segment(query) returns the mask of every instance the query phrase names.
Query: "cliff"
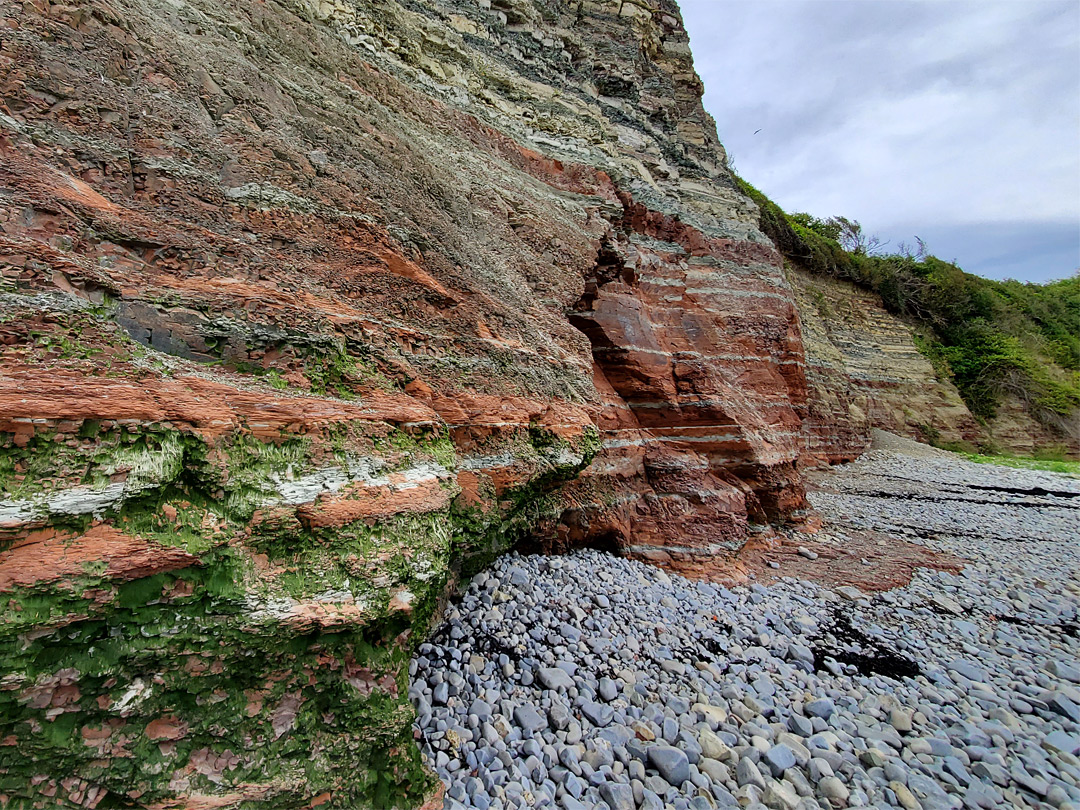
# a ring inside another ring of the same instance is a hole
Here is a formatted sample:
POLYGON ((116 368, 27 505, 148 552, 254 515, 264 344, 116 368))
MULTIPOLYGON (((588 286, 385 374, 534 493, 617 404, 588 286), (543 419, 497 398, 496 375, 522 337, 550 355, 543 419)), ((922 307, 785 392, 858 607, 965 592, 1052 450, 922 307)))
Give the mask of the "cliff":
POLYGON ((277 807, 418 805, 433 786, 412 745, 405 665, 451 584, 529 532, 551 547, 597 543, 701 573, 727 566, 754 521, 796 516, 805 504, 796 468, 805 385, 799 321, 776 249, 756 230, 756 207, 736 190, 708 115, 675 5, 665 2, 183 3, 114 0, 81 5, 30 3, 7 9, 0 60, 1 125, 0 590, 3 594, 0 789, 7 806, 277 807))
MULTIPOLYGON (((1043 449, 1074 457, 1080 453, 1080 414, 1040 414, 1020 384, 1003 391, 993 417, 976 420, 945 369, 937 368, 927 355, 933 355, 933 336, 925 323, 889 312, 878 295, 851 282, 809 272, 796 263, 788 263, 788 278, 795 293, 805 345, 808 395, 803 427, 806 438, 806 463, 813 458, 834 462, 851 460, 867 448, 869 429, 876 428, 937 445, 974 449, 980 447, 1029 456, 1043 449)), ((1043 368, 1066 374, 1050 360, 1044 360, 1043 368)))
POLYGON ((758 228, 758 207, 738 189, 707 113, 677 8, 668 0, 428 0, 239 2, 120 0, 68 5, 39 1, 6 8, 0 54, 0 806, 17 807, 381 807, 421 805, 435 789, 412 741, 406 665, 454 584, 520 540, 553 550, 594 544, 697 575, 732 575, 746 537, 770 523, 805 517, 800 462, 854 458, 872 427, 968 429, 948 386, 935 387, 902 329, 857 300, 848 319, 809 316, 816 293, 804 277, 788 283, 780 254, 758 228))
POLYGON ((940 378, 930 361, 917 349, 915 326, 886 311, 879 297, 848 282, 810 274, 792 266, 788 276, 796 293, 805 343, 809 395, 807 416, 804 422, 808 453, 833 463, 853 460, 867 448, 872 427, 926 442, 975 443, 983 437, 983 429, 970 413, 953 384, 940 378))

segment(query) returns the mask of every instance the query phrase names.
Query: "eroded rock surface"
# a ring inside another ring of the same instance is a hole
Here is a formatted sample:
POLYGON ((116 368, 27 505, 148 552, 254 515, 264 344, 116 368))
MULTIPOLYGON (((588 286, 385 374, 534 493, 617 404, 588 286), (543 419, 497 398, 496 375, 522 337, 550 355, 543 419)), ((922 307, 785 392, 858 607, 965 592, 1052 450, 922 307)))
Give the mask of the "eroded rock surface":
POLYGON ((1074 455, 1080 447, 1080 420, 1046 415, 1046 423, 1033 418, 1017 394, 1006 391, 994 418, 980 422, 971 414, 946 372, 937 369, 918 348, 932 339, 924 327, 888 312, 878 296, 847 281, 814 275, 790 265, 787 274, 795 294, 805 345, 808 404, 803 423, 808 455, 834 462, 853 460, 869 446, 873 429, 881 429, 924 442, 974 447, 987 444, 1018 455, 1033 455, 1038 449, 1057 448, 1064 454, 1074 455))
POLYGON ((775 250, 756 229, 754 206, 735 190, 701 94, 676 6, 667 2, 240 2, 108 0, 80 5, 33 3, 5 7, 0 43, 0 641, 0 795, 8 806, 278 807, 419 805, 435 784, 412 743, 403 667, 450 584, 529 532, 551 547, 602 544, 699 574, 725 567, 755 521, 797 516, 806 504, 796 468, 805 391, 799 320, 775 250))
POLYGON ((728 575, 745 541, 769 521, 799 522, 807 508, 800 459, 855 456, 878 415, 847 365, 833 392, 828 370, 806 368, 800 317, 778 253, 758 230, 755 206, 737 190, 707 113, 676 5, 668 0, 429 0, 241 2, 104 0, 76 5, 31 2, 4 7, 0 37, 0 728, 0 800, 9 806, 306 807, 418 806, 437 784, 421 763, 411 736, 404 666, 451 586, 527 535, 548 551, 596 545, 696 576, 728 575))

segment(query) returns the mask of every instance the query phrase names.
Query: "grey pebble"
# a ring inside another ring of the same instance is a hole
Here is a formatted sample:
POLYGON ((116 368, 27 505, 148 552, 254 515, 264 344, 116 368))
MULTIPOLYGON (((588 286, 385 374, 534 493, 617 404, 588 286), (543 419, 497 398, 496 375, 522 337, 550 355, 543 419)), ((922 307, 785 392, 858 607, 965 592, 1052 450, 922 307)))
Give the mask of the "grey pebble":
POLYGON ((676 787, 689 780, 690 776, 690 765, 687 755, 680 749, 664 745, 658 745, 648 748, 648 756, 650 765, 657 770, 666 782, 676 787))

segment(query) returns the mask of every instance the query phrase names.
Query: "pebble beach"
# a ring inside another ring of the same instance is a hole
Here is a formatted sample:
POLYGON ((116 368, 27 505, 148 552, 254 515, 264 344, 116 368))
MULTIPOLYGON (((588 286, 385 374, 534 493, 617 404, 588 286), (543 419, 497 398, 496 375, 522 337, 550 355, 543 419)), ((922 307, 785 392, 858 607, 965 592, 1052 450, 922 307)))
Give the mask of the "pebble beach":
MULTIPOLYGON (((904 586, 875 592, 788 576, 736 586, 688 580, 645 564, 589 549, 558 557, 508 555, 472 579, 409 667, 421 749, 446 786, 445 807, 487 810, 522 807, 703 810, 731 807, 807 810, 814 808, 1080 808, 1080 481, 1070 476, 975 464, 947 454, 906 452, 900 447, 870 452, 854 463, 813 474, 811 501, 824 522, 824 541, 843 545, 846 534, 872 532, 890 542, 920 545, 963 561, 949 571, 918 567, 904 586)), ((873 565, 865 556, 852 565, 873 565)))

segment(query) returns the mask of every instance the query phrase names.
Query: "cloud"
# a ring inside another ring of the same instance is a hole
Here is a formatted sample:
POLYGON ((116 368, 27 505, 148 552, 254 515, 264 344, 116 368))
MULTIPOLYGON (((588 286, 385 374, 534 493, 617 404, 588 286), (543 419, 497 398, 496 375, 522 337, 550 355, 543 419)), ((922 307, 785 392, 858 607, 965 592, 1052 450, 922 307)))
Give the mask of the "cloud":
MULTIPOLYGON (((964 225, 929 226, 925 223, 900 223, 897 229, 900 233, 914 234, 924 239, 930 252, 947 261, 956 260, 966 271, 990 278, 1003 279, 1012 278, 1041 283, 1069 275, 1080 267, 1080 223, 1059 224, 1025 221, 1014 221, 964 225)), ((902 237, 911 245, 915 241, 909 237, 902 237)))
POLYGON ((1070 275, 1080 263, 1080 15, 1076 2, 991 2, 832 0, 681 0, 683 14, 706 91, 704 100, 738 172, 789 211, 804 210, 819 216, 842 214, 862 221, 866 229, 896 242, 921 231, 966 233, 966 240, 948 240, 962 249, 955 257, 963 267, 994 276, 1008 265, 1012 274, 1037 277, 1070 275), (995 261, 972 238, 1007 233, 1031 252, 1029 273, 999 242, 995 261), (1033 237, 1051 232, 1055 235, 1052 249, 1033 237))

